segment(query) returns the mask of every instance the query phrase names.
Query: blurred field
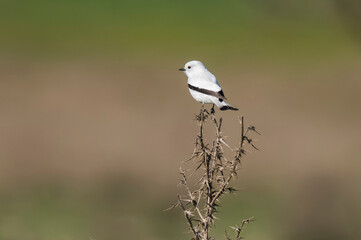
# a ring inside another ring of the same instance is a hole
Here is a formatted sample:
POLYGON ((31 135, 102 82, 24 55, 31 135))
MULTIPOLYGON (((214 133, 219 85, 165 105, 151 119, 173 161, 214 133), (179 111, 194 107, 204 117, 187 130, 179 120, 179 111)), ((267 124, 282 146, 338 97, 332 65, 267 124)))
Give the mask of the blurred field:
MULTIPOLYGON (((243 190, 225 199, 214 234, 221 240, 225 229, 246 217, 255 216, 257 221, 248 226, 243 234, 249 239, 360 239, 361 201, 360 181, 361 153, 359 138, 361 132, 360 91, 361 59, 359 26, 360 6, 357 1, 272 1, 183 1, 50 1, 6 1, 0 2, 0 154, 0 239, 10 240, 131 239, 188 239, 186 223, 179 211, 162 212, 176 199, 179 164, 192 154, 196 128, 194 117, 200 106, 188 93, 185 76, 176 70, 189 60, 200 59, 218 78, 231 104, 238 107, 248 123, 254 124, 262 133, 257 144, 262 151, 250 153, 244 162, 241 174, 234 184, 243 190)), ((225 133, 230 144, 236 146, 239 128, 237 114, 223 111, 225 133)))

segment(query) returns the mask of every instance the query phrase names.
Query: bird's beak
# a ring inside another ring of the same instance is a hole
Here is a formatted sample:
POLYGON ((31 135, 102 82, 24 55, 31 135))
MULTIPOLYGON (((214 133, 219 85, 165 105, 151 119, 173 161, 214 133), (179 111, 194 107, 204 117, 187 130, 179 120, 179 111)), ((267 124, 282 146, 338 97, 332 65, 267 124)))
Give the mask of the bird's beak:
POLYGON ((179 71, 185 71, 187 69, 181 68, 180 67, 179 71))

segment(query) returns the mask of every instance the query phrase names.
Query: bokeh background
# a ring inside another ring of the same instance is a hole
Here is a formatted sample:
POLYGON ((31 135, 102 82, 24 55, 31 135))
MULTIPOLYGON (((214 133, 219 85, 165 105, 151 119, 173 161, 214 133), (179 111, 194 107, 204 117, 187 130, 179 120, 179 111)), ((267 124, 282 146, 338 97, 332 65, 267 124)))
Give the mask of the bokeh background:
POLYGON ((236 146, 239 132, 238 115, 243 114, 247 123, 255 125, 262 133, 257 142, 260 152, 252 151, 244 161, 241 173, 234 185, 242 190, 224 199, 213 236, 223 240, 224 231, 244 218, 255 216, 257 221, 247 226, 243 235, 248 239, 262 240, 281 239, 287 240, 360 239, 361 203, 361 147, 360 143, 361 125, 361 2, 357 0, 242 0, 217 1, 213 0, 181 1, 155 0, 61 0, 0 0, 0 240, 37 240, 188 239, 186 222, 179 210, 164 212, 176 198, 180 163, 191 155, 197 128, 194 118, 200 107, 189 95, 184 74, 176 70, 190 60, 201 60, 216 75, 232 105, 240 108, 239 112, 218 112, 224 119, 224 132, 230 145, 236 146))

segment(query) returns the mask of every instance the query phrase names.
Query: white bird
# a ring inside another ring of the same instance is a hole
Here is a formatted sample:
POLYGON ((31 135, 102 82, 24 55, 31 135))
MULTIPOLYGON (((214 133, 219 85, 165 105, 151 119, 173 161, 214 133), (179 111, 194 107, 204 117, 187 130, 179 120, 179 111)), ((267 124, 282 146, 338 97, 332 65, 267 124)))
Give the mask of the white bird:
POLYGON ((225 102, 226 98, 223 93, 222 89, 217 81, 215 76, 204 66, 202 62, 198 61, 190 61, 185 64, 184 68, 180 68, 179 71, 184 71, 188 78, 188 87, 190 92, 192 96, 195 100, 204 104, 208 103, 215 104, 221 110, 239 110, 233 107, 225 102))

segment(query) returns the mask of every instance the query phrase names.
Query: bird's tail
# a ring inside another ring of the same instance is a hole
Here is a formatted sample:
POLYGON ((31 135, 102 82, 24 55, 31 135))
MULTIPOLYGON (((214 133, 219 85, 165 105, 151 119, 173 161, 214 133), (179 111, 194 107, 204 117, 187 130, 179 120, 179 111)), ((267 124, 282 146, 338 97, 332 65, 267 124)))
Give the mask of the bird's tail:
POLYGON ((227 110, 231 110, 238 111, 238 108, 233 107, 229 105, 225 105, 227 106, 223 106, 219 109, 222 111, 227 110))
POLYGON ((238 109, 234 107, 233 107, 227 103, 223 100, 222 99, 218 99, 215 101, 214 102, 221 111, 228 110, 232 110, 237 111, 238 109))

